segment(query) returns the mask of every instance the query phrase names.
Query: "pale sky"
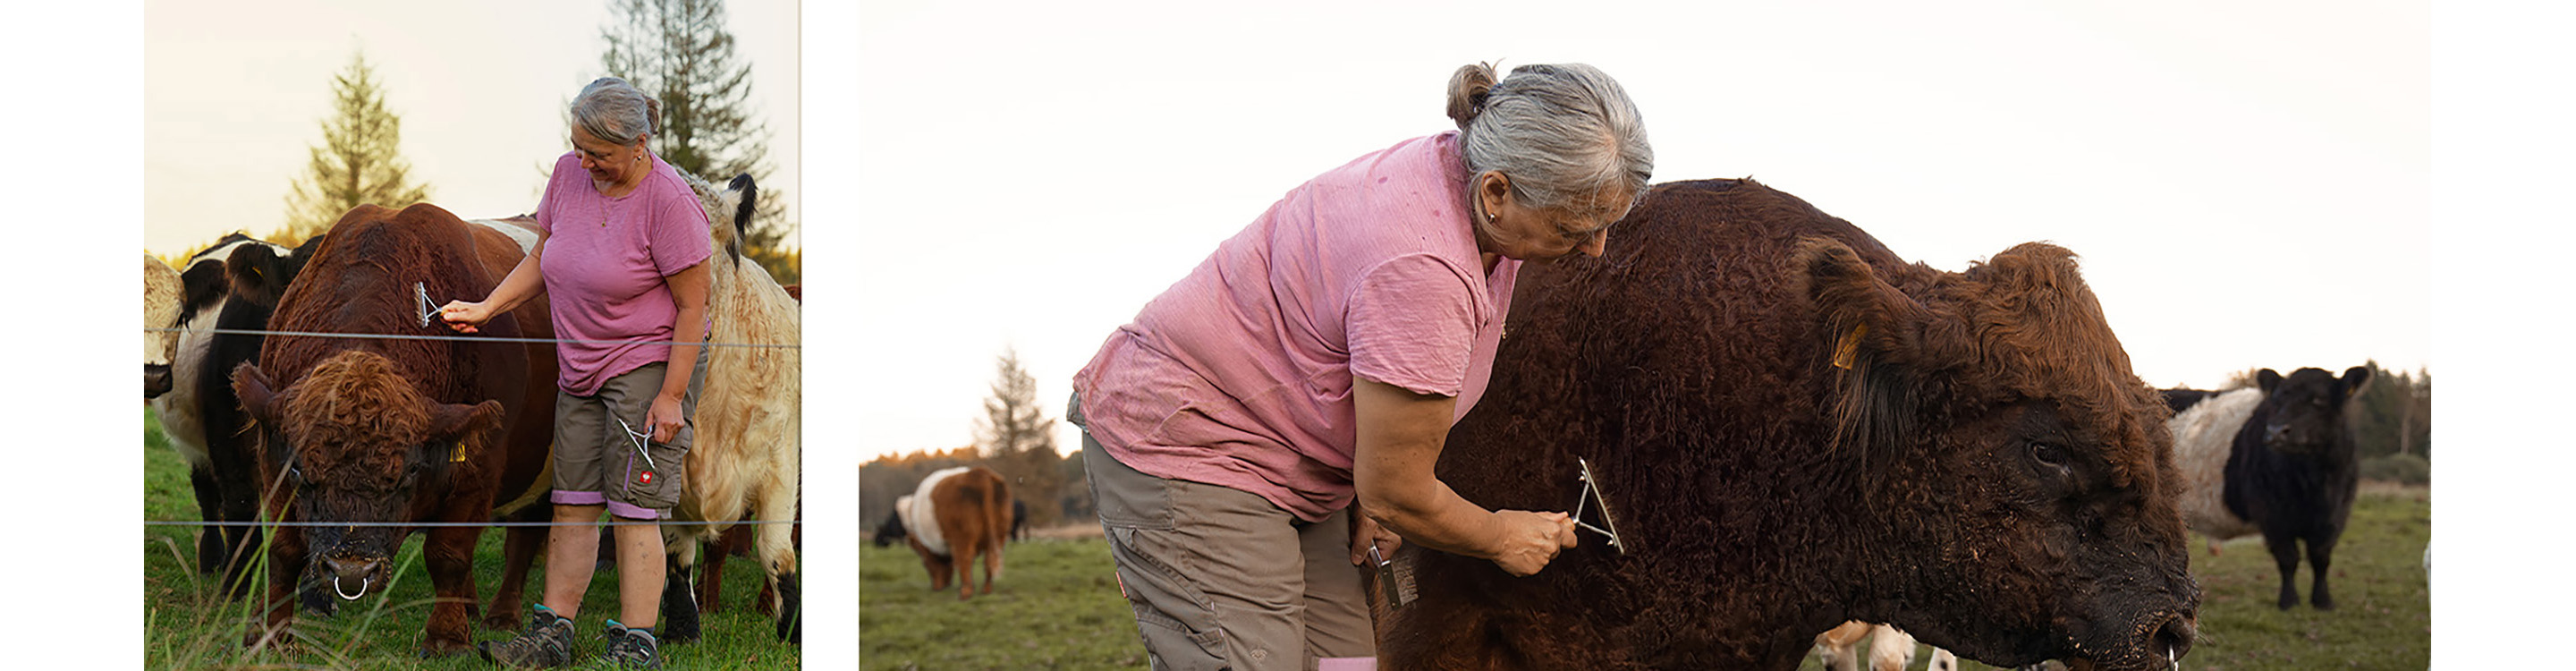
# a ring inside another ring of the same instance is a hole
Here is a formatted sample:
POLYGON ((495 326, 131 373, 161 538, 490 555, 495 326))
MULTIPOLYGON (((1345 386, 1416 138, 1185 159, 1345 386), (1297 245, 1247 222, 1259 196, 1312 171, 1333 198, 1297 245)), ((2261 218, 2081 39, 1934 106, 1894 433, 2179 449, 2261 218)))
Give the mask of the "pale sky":
MULTIPOLYGON (((153 0, 144 11, 144 248, 171 255, 240 229, 259 235, 281 226, 292 181, 305 175, 310 147, 322 143, 321 123, 333 114, 331 81, 359 50, 372 65, 389 109, 402 119, 401 155, 412 163, 411 179, 432 185, 430 201, 466 218, 502 217, 533 211, 553 160, 569 149, 563 110, 584 84, 602 75, 600 29, 610 16, 602 1, 517 2, 488 0, 424 3, 281 0, 194 2, 153 0)), ((769 182, 788 196, 787 220, 800 223, 797 2, 774 0, 732 0, 726 25, 736 39, 735 57, 753 68, 752 104, 771 129, 769 182)))
MULTIPOLYGON (((1863 227, 1905 258, 1953 271, 2021 242, 2045 240, 2073 249, 2141 378, 2157 386, 2215 386, 2245 367, 2342 369, 2372 359, 2395 371, 2431 364, 2428 180, 2431 173, 2430 34, 2422 5, 2385 2, 2186 2, 2136 6, 2039 2, 1686 4, 1648 10, 1522 2, 1427 8, 1365 0, 1297 3, 1042 3, 1002 12, 942 2, 874 2, 861 7, 860 187, 868 217, 857 314, 874 315, 851 424, 863 455, 968 445, 1000 351, 1015 346, 1058 416, 1072 377, 1108 334, 1293 185, 1366 152, 1454 127, 1442 114, 1443 86, 1453 69, 1471 61, 1592 63, 1619 80, 1639 104, 1657 153, 1656 181, 1751 176, 1863 227)), ((1058 446, 1079 444, 1067 425, 1058 446)))

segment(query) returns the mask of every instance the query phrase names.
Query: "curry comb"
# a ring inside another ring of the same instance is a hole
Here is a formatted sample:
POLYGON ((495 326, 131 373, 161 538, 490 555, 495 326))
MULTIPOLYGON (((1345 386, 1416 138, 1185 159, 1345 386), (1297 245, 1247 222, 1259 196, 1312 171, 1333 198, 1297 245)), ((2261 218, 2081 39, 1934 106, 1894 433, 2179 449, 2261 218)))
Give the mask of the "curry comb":
POLYGON ((1617 530, 1615 519, 1603 493, 1599 480, 1586 460, 1578 457, 1579 478, 1583 485, 1582 493, 1572 519, 1579 528, 1596 532, 1606 537, 1609 546, 1623 556, 1628 548, 1617 530), (1597 509, 1600 522, 1598 526, 1586 521, 1583 515, 1587 509, 1597 509))
POLYGON ((425 289, 425 284, 421 282, 415 282, 415 289, 416 308, 419 318, 419 326, 428 327, 438 313, 431 305, 425 289))

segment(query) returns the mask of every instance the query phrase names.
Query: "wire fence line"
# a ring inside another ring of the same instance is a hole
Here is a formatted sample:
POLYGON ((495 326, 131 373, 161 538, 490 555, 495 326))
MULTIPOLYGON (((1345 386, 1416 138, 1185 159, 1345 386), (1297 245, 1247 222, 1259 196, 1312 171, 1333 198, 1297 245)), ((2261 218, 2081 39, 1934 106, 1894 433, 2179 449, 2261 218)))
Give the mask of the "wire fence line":
POLYGON ((664 526, 763 525, 772 524, 802 524, 804 520, 741 520, 728 522, 665 520, 631 520, 621 519, 612 521, 554 522, 451 522, 447 521, 389 522, 280 521, 276 522, 242 521, 208 521, 144 520, 144 526, 210 527, 546 527, 569 526, 641 526, 645 525, 664 526))
POLYGON ((704 341, 689 342, 683 341, 558 339, 538 338, 511 338, 464 335, 383 334, 235 329, 146 328, 145 332, 179 333, 196 332, 230 335, 291 336, 357 339, 455 341, 522 343, 560 343, 616 345, 627 344, 656 345, 694 345, 710 347, 733 347, 801 349, 801 344, 755 343, 739 343, 704 341))

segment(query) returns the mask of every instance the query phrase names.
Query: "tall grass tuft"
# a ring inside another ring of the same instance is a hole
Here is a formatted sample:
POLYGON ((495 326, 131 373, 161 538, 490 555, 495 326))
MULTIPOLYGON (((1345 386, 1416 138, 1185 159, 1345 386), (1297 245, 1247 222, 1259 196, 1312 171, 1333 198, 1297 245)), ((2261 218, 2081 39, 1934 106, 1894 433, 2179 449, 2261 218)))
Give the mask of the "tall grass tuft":
MULTIPOLYGON (((260 602, 267 590, 266 547, 253 554, 248 597, 228 600, 217 587, 220 577, 198 574, 195 565, 196 527, 144 526, 146 661, 150 669, 285 670, 430 669, 483 671, 494 667, 471 654, 438 659, 419 659, 424 627, 435 598, 422 564, 422 534, 414 534, 397 553, 391 582, 379 594, 345 604, 338 614, 326 617, 300 610, 287 632, 294 649, 250 651, 243 646, 244 637, 261 625, 260 602)), ((799 648, 776 641, 772 621, 752 612, 750 601, 764 579, 756 561, 728 561, 723 611, 704 615, 705 638, 698 643, 664 646, 667 668, 706 669, 800 669, 799 648)), ((167 446, 156 420, 146 411, 144 506, 147 520, 198 521, 186 462, 167 446)), ((616 577, 613 569, 596 572, 576 625, 576 652, 585 659, 603 651, 604 619, 616 616, 616 577)), ((473 572, 477 598, 487 601, 500 584, 502 530, 488 529, 477 546, 473 572)), ((472 637, 477 641, 506 639, 517 632, 482 629, 479 624, 472 637)), ((537 599, 541 585, 531 584, 526 596, 537 599)), ((541 582, 542 559, 530 582, 541 582)), ((526 612, 509 614, 523 622, 526 612)))

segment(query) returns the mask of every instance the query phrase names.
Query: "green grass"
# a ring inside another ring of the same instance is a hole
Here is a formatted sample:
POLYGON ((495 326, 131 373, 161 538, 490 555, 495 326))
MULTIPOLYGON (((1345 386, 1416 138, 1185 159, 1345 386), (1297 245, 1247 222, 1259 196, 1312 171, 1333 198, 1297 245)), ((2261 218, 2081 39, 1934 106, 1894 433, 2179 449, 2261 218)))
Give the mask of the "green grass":
POLYGON ((935 593, 917 555, 906 546, 860 548, 860 660, 862 669, 910 670, 1141 669, 1147 665, 1134 620, 1118 589, 1107 544, 1098 538, 1079 540, 1032 540, 1007 544, 1004 571, 991 592, 960 602, 955 585, 935 593))
MULTIPOLYGON (((2193 571, 2204 591, 2199 640, 2182 668, 2236 671, 2311 669, 2423 669, 2430 661, 2430 601, 2422 555, 2430 534, 2430 497, 2423 487, 2365 486, 2335 559, 2333 583, 2340 609, 2326 613, 2302 605, 2288 612, 2276 609, 2277 573, 2259 538, 2229 542, 2218 557, 2209 556, 2201 539, 2192 537, 2193 571)), ((1011 543, 1004 575, 993 593, 958 602, 954 590, 931 593, 927 573, 907 547, 861 547, 861 664, 863 669, 1143 669, 1143 651, 1131 614, 1118 593, 1105 542, 1092 539, 1011 543)), ((1910 668, 1924 669, 1930 657, 1925 647, 1910 668)), ((2303 565, 2298 584, 2304 599, 2309 581, 2303 565)), ((1964 669, 1996 668, 1963 659, 1964 669)), ((1822 669, 1811 655, 1800 668, 1822 669)))
MULTIPOLYGON (((343 605, 337 616, 323 618, 300 612, 293 626, 301 647, 296 653, 246 652, 240 644, 254 616, 253 599, 227 600, 218 592, 216 578, 195 573, 194 527, 146 526, 143 533, 147 669, 493 669, 472 654, 436 660, 417 659, 432 593, 420 556, 422 535, 415 533, 400 552, 390 591, 343 605)), ((663 648, 670 669, 799 669, 799 648, 776 641, 773 622, 752 612, 749 604, 763 579, 756 562, 739 558, 726 564, 725 610, 704 617, 705 638, 696 643, 663 648)), ((147 409, 145 421, 145 509, 148 520, 199 520, 184 460, 167 447, 147 409)), ((597 637, 614 611, 615 578, 611 570, 596 574, 576 627, 577 648, 583 656, 595 655, 605 647, 597 637)), ((478 599, 486 603, 500 581, 502 532, 493 528, 477 546, 475 569, 478 599)), ((478 629, 474 640, 501 640, 515 633, 478 629)), ((542 579, 532 575, 526 598, 535 599, 542 579)))

